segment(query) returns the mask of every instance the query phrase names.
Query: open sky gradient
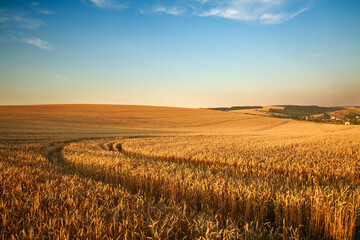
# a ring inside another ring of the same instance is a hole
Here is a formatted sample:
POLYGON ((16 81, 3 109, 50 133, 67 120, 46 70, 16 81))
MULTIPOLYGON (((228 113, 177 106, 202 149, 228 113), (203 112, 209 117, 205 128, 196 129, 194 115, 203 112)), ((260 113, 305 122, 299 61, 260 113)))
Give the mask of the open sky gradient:
POLYGON ((0 104, 96 103, 156 105, 166 106, 205 107, 244 105, 299 104, 334 105, 360 105, 360 1, 356 0, 146 0, 41 0, 34 1, 17 0, 0 0, 0 104))

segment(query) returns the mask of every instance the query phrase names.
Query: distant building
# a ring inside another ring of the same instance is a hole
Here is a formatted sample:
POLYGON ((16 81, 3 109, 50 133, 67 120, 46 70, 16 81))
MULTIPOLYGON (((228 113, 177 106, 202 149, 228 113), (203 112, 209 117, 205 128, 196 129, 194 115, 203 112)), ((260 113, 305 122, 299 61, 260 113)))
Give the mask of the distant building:
POLYGON ((347 125, 350 125, 350 122, 346 122, 343 124, 347 125))

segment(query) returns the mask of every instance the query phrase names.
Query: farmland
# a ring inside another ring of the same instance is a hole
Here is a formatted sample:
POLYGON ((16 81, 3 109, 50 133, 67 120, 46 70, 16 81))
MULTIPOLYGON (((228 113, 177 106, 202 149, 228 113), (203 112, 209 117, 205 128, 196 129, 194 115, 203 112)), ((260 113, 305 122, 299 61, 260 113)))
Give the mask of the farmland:
POLYGON ((40 238, 63 239, 288 239, 359 239, 360 232, 360 127, 305 122, 221 111, 163 107, 106 105, 44 105, 40 106, 0 106, 0 234, 2 239, 29 239, 40 238))

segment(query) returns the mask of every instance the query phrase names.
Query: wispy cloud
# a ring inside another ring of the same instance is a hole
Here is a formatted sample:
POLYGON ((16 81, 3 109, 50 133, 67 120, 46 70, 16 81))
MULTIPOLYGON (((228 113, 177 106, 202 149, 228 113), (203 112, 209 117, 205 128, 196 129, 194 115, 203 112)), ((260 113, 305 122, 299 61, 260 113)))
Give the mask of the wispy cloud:
POLYGON ((216 17, 245 22, 253 22, 261 24, 277 24, 285 22, 301 14, 309 9, 309 5, 312 0, 227 0, 176 0, 172 1, 164 0, 158 0, 155 4, 149 1, 142 1, 138 0, 128 1, 128 5, 124 4, 124 1, 120 0, 81 0, 84 2, 90 3, 100 8, 109 9, 117 9, 121 10, 132 6, 138 9, 138 12, 145 14, 161 13, 178 16, 182 16, 186 15, 190 16, 207 17, 216 17))
POLYGON ((43 21, 26 17, 23 15, 15 13, 16 14, 9 14, 2 12, 0 12, 0 23, 4 25, 5 23, 8 27, 10 25, 14 27, 18 27, 28 29, 36 29, 45 24, 43 21))
POLYGON ((196 0, 203 4, 208 2, 212 0, 196 0))
POLYGON ((172 15, 178 16, 176 15, 181 15, 183 11, 179 9, 179 8, 175 6, 171 7, 164 7, 156 6, 158 7, 154 7, 153 11, 158 13, 162 13, 172 15))
POLYGON ((267 13, 265 13, 262 15, 261 16, 259 20, 263 23, 268 24, 273 24, 282 22, 287 17, 283 14, 277 14, 267 13))
POLYGON ((307 0, 300 1, 296 4, 289 0, 232 0, 228 1, 221 1, 221 3, 217 1, 211 1, 212 5, 209 10, 205 10, 198 15, 205 17, 212 16, 224 18, 234 20, 248 22, 257 22, 261 24, 277 24, 282 23, 291 19, 308 10, 307 4, 307 0))
POLYGON ((124 3, 120 3, 119 1, 113 0, 89 0, 91 3, 100 8, 115 9, 123 9, 127 8, 127 5, 124 3))
POLYGON ((39 4, 39 2, 33 2, 29 4, 30 7, 36 10, 38 11, 36 12, 38 12, 45 15, 51 15, 56 14, 52 11, 48 10, 39 8, 40 5, 44 5, 43 4, 39 4))
POLYGON ((90 0, 92 3, 99 7, 110 7, 112 4, 113 3, 109 0, 90 0))
POLYGON ((23 42, 28 44, 33 45, 45 51, 50 51, 55 49, 50 45, 50 44, 45 41, 42 40, 38 38, 32 38, 30 39, 26 39, 22 40, 23 42))
POLYGON ((41 25, 45 25, 45 23, 43 21, 29 18, 26 18, 22 16, 18 15, 13 15, 15 16, 12 16, 13 21, 14 21, 20 25, 21 27, 29 29, 35 29, 41 26, 41 25))
MULTIPOLYGON (((49 43, 37 37, 33 37, 39 27, 46 25, 44 21, 37 19, 31 18, 21 12, 15 11, 8 11, 0 9, 0 26, 2 33, 1 42, 19 42, 29 44, 35 46, 44 51, 50 51, 55 49, 49 43)), ((49 15, 54 13, 52 12, 43 10, 42 14, 46 14, 49 15)), ((32 7, 37 7, 36 2, 33 2, 32 7)))
POLYGON ((47 10, 40 10, 39 12, 45 15, 51 15, 56 14, 54 12, 47 10))

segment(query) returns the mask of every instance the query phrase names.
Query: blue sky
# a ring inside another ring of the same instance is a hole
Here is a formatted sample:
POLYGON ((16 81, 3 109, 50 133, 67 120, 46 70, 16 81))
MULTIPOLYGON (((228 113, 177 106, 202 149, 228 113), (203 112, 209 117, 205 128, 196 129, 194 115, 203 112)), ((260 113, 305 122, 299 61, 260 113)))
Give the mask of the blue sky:
POLYGON ((178 0, 171 1, 103 0, 48 0, 36 1, 2 0, 0 4, 0 104, 94 103, 158 105, 167 106, 198 107, 245 105, 293 104, 341 105, 360 105, 360 2, 355 0, 178 0))

